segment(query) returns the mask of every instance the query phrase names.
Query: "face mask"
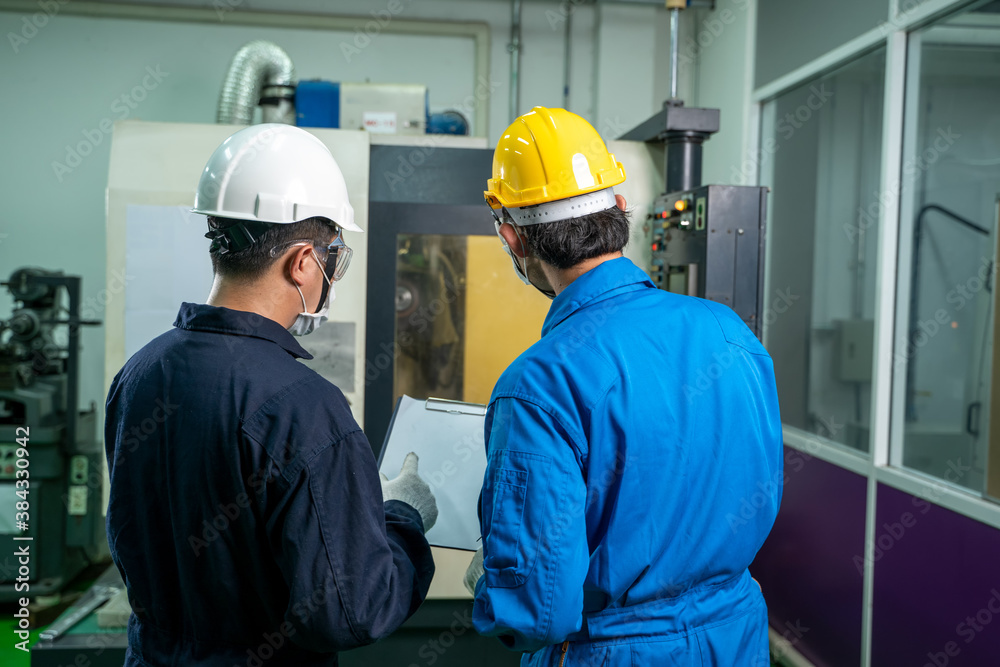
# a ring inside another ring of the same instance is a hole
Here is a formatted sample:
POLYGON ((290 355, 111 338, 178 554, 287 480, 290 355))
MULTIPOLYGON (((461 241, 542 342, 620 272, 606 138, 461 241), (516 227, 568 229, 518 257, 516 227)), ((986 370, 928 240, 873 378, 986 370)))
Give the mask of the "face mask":
MULTIPOLYGON (((497 223, 496 228, 504 249, 512 260, 515 271, 524 284, 533 286, 550 300, 555 298, 556 294, 542 268, 538 259, 534 257, 526 257, 520 258, 516 257, 499 231, 501 223, 497 223)), ((521 242, 522 248, 527 248, 526 240, 517 227, 513 227, 521 242)))
POLYGON ((321 274, 328 283, 328 292, 324 304, 316 313, 309 312, 302 291, 296 283, 296 288, 300 295, 303 311, 298 314, 288 330, 293 336, 304 336, 310 334, 327 321, 330 305, 335 298, 334 281, 326 276, 325 270, 313 252, 314 259, 320 267, 321 274))
POLYGON ((533 257, 522 259, 529 282, 534 287, 550 300, 555 299, 556 293, 543 269, 542 270, 541 261, 533 257))

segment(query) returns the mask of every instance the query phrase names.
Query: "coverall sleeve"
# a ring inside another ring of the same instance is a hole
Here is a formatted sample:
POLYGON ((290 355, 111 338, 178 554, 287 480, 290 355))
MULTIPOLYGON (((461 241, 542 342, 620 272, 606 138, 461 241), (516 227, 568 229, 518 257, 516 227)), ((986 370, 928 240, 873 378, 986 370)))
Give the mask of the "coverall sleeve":
POLYGON ((369 644, 394 632, 423 602, 435 569, 419 514, 411 507, 395 500, 383 503, 377 468, 368 441, 359 430, 325 448, 309 461, 281 496, 278 509, 267 520, 272 549, 291 592, 284 620, 291 627, 290 638, 297 644, 316 652, 333 652, 369 644))
POLYGON ((485 574, 477 586, 473 617, 474 626, 480 634, 498 637, 510 650, 531 651, 560 642, 582 627, 583 588, 589 565, 589 552, 585 522, 586 483, 582 474, 580 436, 575 438, 550 412, 535 403, 515 398, 499 398, 493 403, 487 423, 488 463, 481 500, 481 524, 483 539, 485 574))

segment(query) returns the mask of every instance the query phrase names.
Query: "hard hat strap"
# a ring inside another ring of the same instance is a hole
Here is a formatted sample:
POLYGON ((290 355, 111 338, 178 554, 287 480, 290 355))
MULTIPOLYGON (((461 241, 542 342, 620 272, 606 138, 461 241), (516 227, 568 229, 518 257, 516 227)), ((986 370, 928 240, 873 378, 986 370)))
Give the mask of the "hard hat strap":
POLYGON ((516 225, 523 226, 555 222, 581 217, 612 208, 617 204, 613 188, 608 187, 597 191, 563 199, 531 206, 504 209, 516 225))
POLYGON ((241 221, 224 228, 211 229, 204 236, 212 240, 210 253, 222 255, 232 252, 238 252, 254 244, 272 225, 268 223, 257 221, 241 221))

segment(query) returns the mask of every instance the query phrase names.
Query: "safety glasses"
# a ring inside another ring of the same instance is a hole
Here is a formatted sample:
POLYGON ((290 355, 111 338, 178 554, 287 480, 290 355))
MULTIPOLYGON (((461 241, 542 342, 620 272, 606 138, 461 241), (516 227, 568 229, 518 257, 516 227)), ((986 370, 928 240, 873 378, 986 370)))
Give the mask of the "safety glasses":
POLYGON ((488 204, 487 204, 498 228, 508 217, 506 210, 502 207, 498 208, 494 208, 488 204))
POLYGON ((495 229, 499 237, 503 240, 503 237, 500 233, 500 228, 504 222, 514 224, 514 221, 505 207, 494 208, 487 203, 495 222, 495 229))
POLYGON ((320 260, 324 263, 326 276, 333 281, 338 281, 342 279, 347 270, 353 255, 353 250, 345 244, 340 235, 329 245, 313 245, 320 260))
POLYGON ((324 272, 327 278, 332 281, 338 281, 342 279, 347 270, 353 255, 353 250, 345 244, 339 232, 337 237, 329 244, 323 244, 307 239, 294 240, 271 249, 270 255, 274 257, 292 247, 307 245, 312 245, 320 262, 324 265, 324 272))

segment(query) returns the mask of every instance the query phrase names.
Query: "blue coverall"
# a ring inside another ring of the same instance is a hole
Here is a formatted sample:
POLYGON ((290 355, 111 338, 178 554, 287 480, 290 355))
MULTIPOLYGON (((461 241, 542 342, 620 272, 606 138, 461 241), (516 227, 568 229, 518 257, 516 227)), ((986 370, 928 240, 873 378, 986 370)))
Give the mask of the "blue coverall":
POLYGON ((782 437, 772 361, 757 339, 731 309, 718 303, 659 291, 629 259, 608 260, 578 278, 554 299, 544 323, 541 340, 514 361, 501 377, 491 397, 486 423, 488 465, 481 502, 485 575, 477 585, 473 621, 478 633, 497 636, 509 648, 525 652, 521 665, 558 665, 565 641, 570 641, 564 665, 623 666, 704 665, 764 667, 769 664, 766 608, 760 589, 747 569, 770 530, 780 503, 782 479, 782 437))
POLYGON ((259 667, 263 665, 336 666, 336 652, 372 642, 393 632, 422 603, 435 570, 418 512, 401 501, 384 502, 374 457, 340 390, 295 358, 312 358, 280 324, 254 314, 203 305, 183 304, 173 330, 156 338, 130 359, 113 382, 107 401, 106 446, 111 482, 107 529, 112 556, 126 583, 133 611, 129 624, 126 666, 259 667))

